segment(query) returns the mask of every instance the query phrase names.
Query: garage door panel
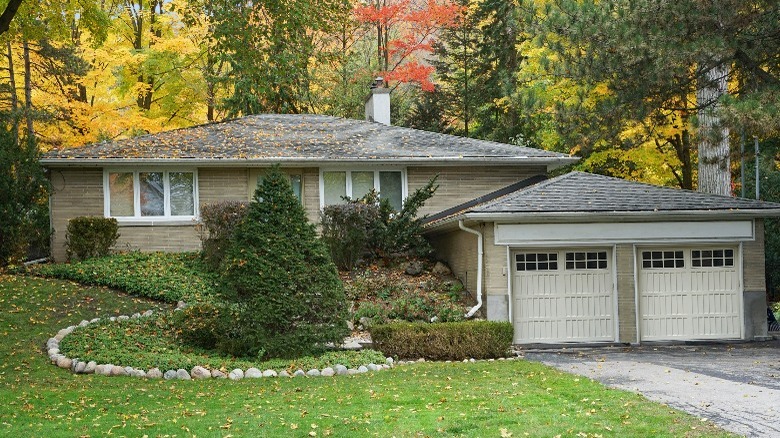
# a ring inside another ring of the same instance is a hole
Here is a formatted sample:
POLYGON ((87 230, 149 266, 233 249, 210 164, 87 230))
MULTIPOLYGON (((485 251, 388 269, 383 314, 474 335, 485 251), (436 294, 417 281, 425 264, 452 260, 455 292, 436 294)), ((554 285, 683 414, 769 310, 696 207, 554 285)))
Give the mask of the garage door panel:
POLYGON ((735 256, 738 252, 733 248, 720 249, 676 248, 672 250, 641 250, 639 264, 640 326, 641 340, 671 340, 730 339, 739 338, 741 333, 741 294, 740 279, 736 268, 739 264, 735 256), (648 262, 646 255, 667 254, 671 252, 677 255, 675 266, 659 267, 657 263, 648 262), (683 258, 678 257, 682 252, 683 258))
POLYGON ((566 269, 564 262, 568 250, 548 250, 537 253, 516 253, 515 258, 517 263, 514 275, 513 288, 515 299, 513 304, 515 319, 515 343, 554 343, 577 342, 610 341, 614 340, 614 286, 611 268, 607 269, 604 260, 607 250, 597 250, 601 254, 588 253, 594 257, 601 257, 591 262, 601 269, 566 269), (554 255, 558 261, 556 268, 543 271, 535 270, 527 270, 529 265, 528 260, 539 260, 539 254, 554 255))

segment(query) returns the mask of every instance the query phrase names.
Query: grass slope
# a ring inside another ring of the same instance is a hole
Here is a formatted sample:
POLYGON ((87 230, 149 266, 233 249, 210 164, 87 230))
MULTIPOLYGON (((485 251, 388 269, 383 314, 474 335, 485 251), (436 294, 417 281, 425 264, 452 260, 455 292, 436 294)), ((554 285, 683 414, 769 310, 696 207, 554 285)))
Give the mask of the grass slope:
POLYGON ((0 436, 329 436, 525 436, 674 436, 729 436, 708 424, 630 393, 608 389, 595 382, 522 361, 484 362, 473 364, 426 363, 400 367, 376 374, 334 378, 185 381, 145 380, 74 375, 50 365, 42 350, 43 342, 59 329, 84 319, 130 313, 158 306, 151 302, 121 295, 105 289, 85 288, 63 281, 0 275, 0 401, 0 436))

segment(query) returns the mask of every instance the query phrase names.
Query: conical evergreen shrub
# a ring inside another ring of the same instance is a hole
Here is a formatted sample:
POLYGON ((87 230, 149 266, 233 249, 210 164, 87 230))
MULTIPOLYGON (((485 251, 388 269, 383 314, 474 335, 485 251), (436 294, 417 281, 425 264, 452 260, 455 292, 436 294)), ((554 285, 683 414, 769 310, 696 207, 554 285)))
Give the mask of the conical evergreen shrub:
POLYGON ((339 343, 348 333, 346 322, 346 300, 343 286, 327 249, 317 235, 314 226, 307 221, 303 207, 294 194, 287 178, 278 168, 273 168, 265 177, 255 193, 245 218, 234 230, 222 266, 226 298, 237 305, 232 306, 234 323, 217 345, 225 352, 239 356, 280 357, 292 357, 316 352, 329 343, 339 343))

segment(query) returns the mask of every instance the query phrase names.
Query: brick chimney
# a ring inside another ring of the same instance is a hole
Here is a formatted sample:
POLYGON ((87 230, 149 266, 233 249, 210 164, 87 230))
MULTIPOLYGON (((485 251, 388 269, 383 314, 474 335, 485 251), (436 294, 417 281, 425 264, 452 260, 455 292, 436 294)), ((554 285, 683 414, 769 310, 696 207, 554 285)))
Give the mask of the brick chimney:
POLYGON ((365 104, 365 117, 367 121, 377 122, 390 126, 390 94, 391 90, 382 86, 384 81, 382 77, 377 77, 371 85, 370 94, 367 96, 365 104))

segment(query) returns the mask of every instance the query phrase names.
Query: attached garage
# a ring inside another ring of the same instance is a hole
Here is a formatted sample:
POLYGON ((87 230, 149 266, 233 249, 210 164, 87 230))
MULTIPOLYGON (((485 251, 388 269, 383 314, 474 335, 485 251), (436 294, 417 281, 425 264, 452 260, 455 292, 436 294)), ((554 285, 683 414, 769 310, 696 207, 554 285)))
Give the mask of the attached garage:
POLYGON ((515 344, 635 343, 708 340, 767 340, 764 262, 763 217, 780 217, 780 204, 666 188, 578 172, 574 172, 541 182, 529 179, 434 216, 426 224, 438 255, 452 264, 455 273, 473 282, 468 285, 484 302, 487 319, 509 321, 513 324, 515 344), (463 254, 475 255, 464 264, 463 254))
POLYGON ((556 249, 516 251, 513 255, 513 274, 515 343, 611 342, 615 340, 615 288, 612 252, 610 248, 593 249, 556 249))
POLYGON ((739 266, 740 268, 739 247, 729 246, 705 247, 691 247, 639 248, 637 256, 639 267, 638 285, 640 328, 640 340, 649 341, 727 339, 742 339, 742 291, 739 266))

